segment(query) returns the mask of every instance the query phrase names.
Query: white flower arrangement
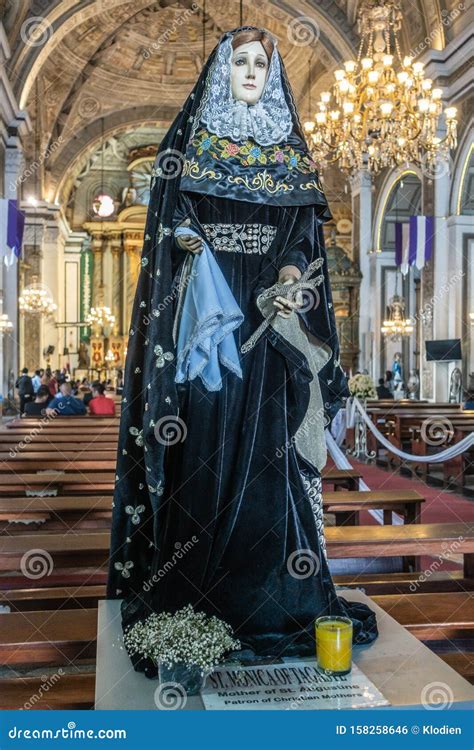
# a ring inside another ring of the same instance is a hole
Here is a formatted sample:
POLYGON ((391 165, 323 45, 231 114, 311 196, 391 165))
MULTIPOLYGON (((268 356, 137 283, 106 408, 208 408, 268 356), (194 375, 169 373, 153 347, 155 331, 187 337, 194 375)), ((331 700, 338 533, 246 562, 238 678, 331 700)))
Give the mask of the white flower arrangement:
POLYGON ((356 397, 365 399, 368 398, 376 398, 377 395, 374 383, 369 375, 363 374, 357 374, 349 379, 348 384, 351 395, 356 397))
POLYGON ((221 661, 227 652, 240 648, 240 641, 232 637, 232 629, 230 625, 214 616, 210 616, 202 612, 195 612, 192 605, 187 605, 172 615, 168 613, 152 614, 145 621, 136 623, 124 633, 124 644, 130 656, 138 654, 150 659, 156 664, 164 664, 170 667, 177 663, 190 667, 199 667, 203 673, 211 670, 221 661))

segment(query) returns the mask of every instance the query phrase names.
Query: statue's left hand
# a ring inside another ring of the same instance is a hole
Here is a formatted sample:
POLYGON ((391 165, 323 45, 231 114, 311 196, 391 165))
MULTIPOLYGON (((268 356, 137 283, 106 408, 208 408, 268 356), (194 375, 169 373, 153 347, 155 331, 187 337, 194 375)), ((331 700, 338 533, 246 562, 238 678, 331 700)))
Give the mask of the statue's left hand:
MULTIPOLYGON (((292 312, 297 310, 303 305, 302 292, 298 290, 295 301, 288 300, 287 298, 278 295, 274 300, 274 305, 277 309, 277 314, 285 318, 289 318, 292 312)), ((292 277, 282 282, 286 285, 292 285, 296 280, 296 278, 292 277)))

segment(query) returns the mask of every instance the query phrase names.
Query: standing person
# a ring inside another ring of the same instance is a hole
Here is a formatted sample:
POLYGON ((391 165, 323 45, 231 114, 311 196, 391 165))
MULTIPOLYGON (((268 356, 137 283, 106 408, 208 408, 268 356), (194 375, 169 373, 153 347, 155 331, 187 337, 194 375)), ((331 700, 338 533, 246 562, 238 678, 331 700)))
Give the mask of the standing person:
POLYGON ((38 390, 34 401, 27 402, 25 405, 25 409, 24 416, 28 417, 35 416, 45 416, 47 406, 52 399, 49 389, 46 385, 41 385, 38 390))
MULTIPOLYGON (((108 597, 122 599, 122 623, 124 628, 154 612, 172 612, 188 604, 227 621, 250 654, 289 656, 315 653, 314 620, 321 615, 347 616, 352 619, 354 643, 371 643, 378 635, 376 616, 369 606, 338 597, 325 556, 321 473, 327 458, 324 430, 349 394, 341 364, 322 225, 332 217, 301 126, 275 38, 262 28, 244 27, 223 35, 161 144, 154 167, 141 265, 128 343, 113 512, 108 597), (160 574, 176 547, 191 538, 197 542, 164 575, 160 574), (168 153, 183 155, 184 165, 170 176, 166 173, 168 153), (304 286, 307 293, 302 307, 297 294, 304 286), (160 303, 168 295, 172 304, 160 303)), ((136 659, 133 666, 151 676, 146 660, 136 659)))
POLYGON ((393 373, 391 370, 386 370, 385 376, 385 380, 384 384, 387 389, 392 395, 393 398, 395 387, 393 373))
POLYGON ((87 403, 91 415, 115 415, 115 403, 113 399, 105 395, 105 386, 101 383, 95 383, 92 388, 92 399, 87 403))
POLYGON ((22 370, 21 374, 17 380, 15 386, 18 390, 20 402, 20 414, 24 414, 26 403, 32 400, 34 396, 34 389, 32 379, 28 373, 28 368, 24 367, 22 370))
POLYGON ((83 401, 73 396, 70 382, 63 382, 60 386, 60 390, 59 394, 55 396, 49 404, 46 410, 46 414, 51 416, 55 414, 61 416, 78 416, 86 414, 86 408, 83 401))
POLYGON ((35 372, 35 374, 32 379, 32 382, 35 394, 37 393, 41 385, 42 381, 42 372, 39 368, 35 372))
POLYGON ((54 374, 51 375, 51 378, 49 384, 50 390, 53 396, 54 396, 58 393, 61 376, 61 374, 59 370, 55 370, 54 374))
POLYGON ((394 397, 393 392, 390 391, 385 384, 384 378, 379 378, 378 385, 376 389, 378 399, 393 399, 394 397))

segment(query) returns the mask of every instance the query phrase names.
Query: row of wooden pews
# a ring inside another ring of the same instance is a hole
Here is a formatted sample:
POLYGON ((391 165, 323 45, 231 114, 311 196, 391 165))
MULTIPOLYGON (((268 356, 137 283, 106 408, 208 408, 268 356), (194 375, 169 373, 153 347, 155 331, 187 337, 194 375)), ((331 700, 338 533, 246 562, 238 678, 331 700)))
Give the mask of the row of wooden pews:
MULTIPOLYGON (((447 448, 454 445, 474 431, 474 410, 463 410, 460 403, 433 403, 424 401, 404 400, 368 400, 367 405, 367 412, 374 424, 393 446, 415 456, 435 456, 447 448)), ((396 468, 416 474, 424 480, 441 481, 447 488, 456 488, 474 496, 474 447, 452 460, 428 463, 404 460, 386 450, 368 429, 367 442, 369 451, 375 454, 377 463, 392 469, 396 468)), ((353 448, 355 439, 354 429, 350 428, 347 434, 347 448, 353 448)))
MULTIPOLYGON (((94 699, 98 601, 105 597, 115 456, 118 436, 118 418, 59 418, 42 426, 32 420, 16 420, 0 430, 0 608, 4 608, 0 618, 0 708, 92 708, 94 699), (45 576, 25 575, 29 561, 34 575, 34 552, 39 550, 48 567, 45 576)), ((420 638, 443 651, 442 658, 469 679, 473 679, 472 639, 474 628, 472 585, 474 566, 474 530, 470 524, 421 524, 423 494, 398 490, 358 492, 359 471, 328 468, 324 472, 324 504, 327 515, 326 535, 329 560, 402 557, 405 562, 403 571, 392 573, 359 572, 335 576, 336 585, 363 588, 382 608, 420 638), (422 582, 416 562, 424 555, 441 556, 455 544, 464 568, 443 573, 435 571, 422 582), (360 522, 362 511, 381 510, 385 524, 365 526, 360 522), (404 526, 391 525, 394 511, 404 517, 404 526)))

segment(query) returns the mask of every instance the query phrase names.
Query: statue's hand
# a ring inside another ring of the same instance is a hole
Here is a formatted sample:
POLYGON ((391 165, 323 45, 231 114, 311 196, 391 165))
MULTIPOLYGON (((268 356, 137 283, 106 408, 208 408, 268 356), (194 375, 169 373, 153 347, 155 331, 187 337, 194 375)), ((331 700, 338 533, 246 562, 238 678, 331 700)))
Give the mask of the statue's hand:
MULTIPOLYGON (((199 254, 202 250, 202 239, 193 235, 181 235, 175 238, 178 245, 181 249, 186 250, 194 254, 199 254)), ((190 226, 190 219, 187 219, 178 226, 190 226)))
MULTIPOLYGON (((292 312, 300 308, 303 304, 303 300, 301 291, 297 291, 295 301, 288 300, 287 298, 280 296, 275 297, 273 303, 277 310, 277 314, 285 318, 289 318, 292 312)), ((296 277, 290 277, 282 282, 285 285, 291 285, 296 281, 296 277)))

